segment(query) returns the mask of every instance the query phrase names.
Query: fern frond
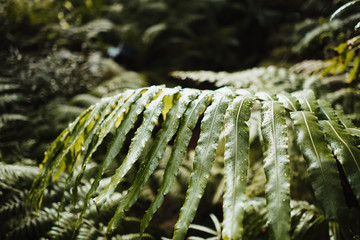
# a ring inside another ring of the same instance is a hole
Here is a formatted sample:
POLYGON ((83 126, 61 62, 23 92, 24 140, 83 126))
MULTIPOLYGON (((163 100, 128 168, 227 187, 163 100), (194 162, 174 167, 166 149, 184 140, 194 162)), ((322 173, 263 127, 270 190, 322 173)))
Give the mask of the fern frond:
POLYGON ((292 211, 291 210, 292 226, 292 239, 298 240, 303 239, 308 236, 314 239, 328 237, 328 231, 326 231, 326 226, 327 224, 326 219, 323 213, 319 208, 304 201, 291 201, 291 205, 292 211))
POLYGON ((12 104, 14 104, 23 103, 27 101, 27 99, 24 95, 17 93, 14 93, 10 94, 5 94, 0 96, 0 109, 2 109, 12 104))
POLYGON ((29 239, 33 238, 35 239, 39 239, 46 234, 47 230, 52 226, 56 219, 57 214, 55 208, 45 208, 44 210, 40 210, 37 215, 31 214, 20 220, 20 222, 18 221, 12 230, 6 234, 5 239, 29 239))
POLYGON ((19 187, 25 188, 31 186, 32 183, 35 178, 39 173, 38 167, 30 166, 15 165, 5 164, 0 162, 0 181, 9 186, 15 187, 15 188, 19 187))
POLYGON ((29 119, 28 117, 21 114, 4 113, 6 114, 0 114, 0 130, 6 126, 6 125, 10 125, 15 122, 25 122, 29 121, 29 119))
POLYGON ((59 214, 59 219, 52 225, 50 230, 47 232, 47 236, 51 239, 60 239, 58 240, 65 239, 71 239, 71 238, 73 234, 74 226, 73 224, 76 220, 76 215, 73 214, 68 212, 61 212, 61 214, 59 214))
POLYGON ((174 182, 182 161, 185 155, 187 146, 188 146, 191 136, 192 130, 194 129, 199 117, 202 114, 209 103, 209 99, 210 97, 206 91, 200 95, 190 105, 186 111, 180 125, 173 147, 170 158, 166 166, 165 173, 164 171, 163 181, 154 200, 146 212, 141 222, 141 233, 145 230, 151 219, 153 215, 164 201, 164 197, 169 191, 174 182))
MULTIPOLYGON (((111 202, 110 213, 101 224, 108 222, 107 229, 98 222, 91 222, 99 231, 116 234, 126 221, 126 213, 137 201, 151 175, 164 173, 156 196, 152 195, 153 200, 141 221, 139 235, 143 234, 155 213, 159 209, 174 183, 178 174, 180 178, 184 170, 191 180, 186 190, 186 197, 174 230, 173 239, 184 239, 193 220, 208 181, 215 158, 221 132, 224 131, 225 141, 225 178, 226 186, 223 206, 224 216, 222 237, 226 239, 270 234, 270 238, 290 238, 295 230, 291 228, 289 163, 288 140, 287 127, 294 125, 297 144, 307 163, 307 169, 317 202, 324 212, 325 219, 330 223, 327 228, 336 231, 347 228, 346 222, 353 218, 346 215, 348 211, 341 184, 336 159, 340 161, 353 193, 358 198, 360 190, 357 183, 360 172, 352 170, 358 161, 358 148, 357 143, 349 131, 358 131, 349 121, 323 101, 317 101, 312 91, 299 92, 292 94, 283 93, 273 96, 267 93, 254 94, 247 90, 231 90, 226 88, 215 91, 205 91, 178 88, 172 89, 159 86, 127 91, 113 97, 106 98, 89 108, 80 116, 59 136, 45 156, 41 172, 34 182, 29 195, 29 202, 35 205, 41 204, 46 186, 55 181, 64 170, 68 169, 68 175, 63 185, 63 190, 73 186, 73 196, 66 195, 66 199, 76 199, 77 192, 83 192, 79 196, 78 208, 81 212, 75 227, 78 231, 83 227, 82 220, 88 221, 89 217, 96 213, 96 207, 106 211, 106 205, 118 191, 123 192, 116 202, 111 202), (264 156, 263 166, 267 181, 265 185, 266 202, 261 201, 249 202, 245 195, 246 190, 250 139, 250 129, 259 126, 261 123, 261 133, 264 156), (86 168, 90 166, 92 156, 103 142, 106 137, 110 141, 106 154, 97 170, 84 179, 86 168), (183 161, 188 146, 197 122, 200 124, 200 136, 198 140, 192 165, 186 165, 192 161, 183 161), (168 143, 173 143, 171 152, 162 165, 165 169, 157 169, 168 143), (130 172, 134 178, 129 188, 118 185, 130 172), (105 171, 112 164, 117 167, 116 172, 110 171, 110 179, 101 183, 105 171), (126 153, 119 164, 117 158, 125 146, 126 153), (92 182, 81 187, 81 182, 90 178, 92 182), (249 216, 251 211, 260 211, 256 216, 249 216), (255 117, 259 109, 261 113, 261 120, 255 117), (129 146, 124 144, 128 138, 132 138, 129 146), (286 119, 286 111, 290 111, 290 118, 286 119), (137 169, 136 164, 141 157, 142 161, 137 169), (90 205, 91 198, 94 198, 95 205, 90 205), (348 128, 343 129, 339 123, 348 128), (334 148, 332 153, 328 146, 334 148), (258 104, 253 108, 255 100, 258 104)), ((300 226, 296 232, 297 236, 302 236, 304 228, 300 226)), ((187 176, 182 182, 187 183, 187 176)))
MULTIPOLYGON (((179 94, 174 96, 174 102, 171 110, 167 113, 166 118, 163 124, 161 129, 158 133, 150 150, 141 164, 133 184, 128 191, 128 192, 120 202, 114 217, 116 217, 117 212, 123 212, 129 209, 134 203, 137 199, 139 194, 145 183, 157 166, 165 150, 168 143, 172 138, 176 132, 178 128, 180 120, 188 105, 190 101, 194 99, 196 92, 190 92, 187 94, 183 94, 180 98, 179 94)), ((122 220, 120 217, 118 221, 122 220)), ((109 229, 115 229, 113 227, 109 229)))
POLYGON ((351 1, 343 5, 339 8, 331 15, 330 20, 331 21, 335 18, 339 16, 339 15, 343 13, 347 10, 352 7, 356 4, 359 4, 359 1, 351 1))

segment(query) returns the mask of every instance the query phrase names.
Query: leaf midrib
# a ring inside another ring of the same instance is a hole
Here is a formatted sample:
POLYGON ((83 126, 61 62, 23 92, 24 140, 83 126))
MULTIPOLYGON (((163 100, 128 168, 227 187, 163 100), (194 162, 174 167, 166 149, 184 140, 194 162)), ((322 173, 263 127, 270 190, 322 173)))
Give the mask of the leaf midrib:
POLYGON ((273 99, 271 99, 271 103, 272 109, 271 108, 272 118, 272 122, 273 140, 273 147, 275 155, 275 159, 276 179, 276 199, 277 217, 277 232, 278 232, 277 236, 279 236, 280 230, 280 225, 279 220, 280 222, 279 213, 279 192, 278 194, 279 188, 279 181, 278 177, 279 175, 278 170, 279 172, 278 165, 278 155, 276 145, 276 140, 277 136, 275 127, 274 108, 274 103, 273 99))
MULTIPOLYGON (((235 135, 236 133, 235 142, 235 146, 237 149, 238 143, 238 121, 240 117, 241 110, 245 100, 245 97, 243 97, 241 103, 241 104, 238 109, 235 125, 235 135)), ((237 192, 236 183, 237 169, 235 165, 234 168, 234 172, 233 183, 234 189, 232 205, 235 208, 235 199, 237 194, 235 193, 237 192)), ((231 230, 231 236, 233 236, 235 231, 237 231, 233 228, 235 227, 233 223, 231 230)), ((238 151, 235 150, 235 162, 237 161, 238 157, 238 151)), ((235 216, 235 210, 234 208, 233 210, 231 219, 233 220, 235 219, 234 214, 235 216)))

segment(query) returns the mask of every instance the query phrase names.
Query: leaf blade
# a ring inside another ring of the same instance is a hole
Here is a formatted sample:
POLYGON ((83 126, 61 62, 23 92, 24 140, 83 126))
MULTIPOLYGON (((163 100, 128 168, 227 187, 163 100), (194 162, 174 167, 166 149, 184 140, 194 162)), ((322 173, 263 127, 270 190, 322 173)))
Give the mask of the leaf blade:
POLYGON ((188 187, 186 199, 180 211, 180 215, 175 227, 175 231, 172 239, 184 239, 188 228, 194 217, 198 205, 205 188, 215 156, 215 152, 222 127, 225 113, 228 105, 228 96, 215 92, 212 103, 206 110, 201 125, 201 131, 198 145, 195 150, 194 169, 191 175, 189 187, 188 187))
MULTIPOLYGON (((110 226, 109 231, 114 230, 118 225, 124 216, 124 211, 127 211, 134 204, 137 199, 139 195, 141 190, 152 173, 158 165, 161 158, 162 157, 168 143, 176 132, 179 125, 180 119, 185 111, 188 104, 195 95, 193 91, 186 92, 188 93, 183 93, 180 99, 175 98, 175 103, 167 114, 166 119, 163 123, 161 129, 158 133, 154 141, 153 145, 149 151, 145 159, 141 164, 137 174, 134 181, 132 185, 125 196, 121 199, 116 210, 115 214, 110 226)), ((180 96, 180 92, 175 95, 180 96)))
POLYGON ((247 96, 239 96, 234 99, 226 113, 225 118, 225 155, 224 159, 225 165, 225 187, 223 207, 224 213, 224 219, 223 223, 224 227, 222 232, 224 239, 240 239, 244 230, 242 226, 242 222, 244 217, 244 207, 242 203, 245 199, 245 194, 247 182, 247 174, 249 150, 249 129, 245 121, 249 120, 254 99, 247 96))
POLYGON ((198 119, 210 102, 209 100, 210 96, 207 92, 203 92, 196 100, 192 102, 185 113, 176 137, 171 154, 170 158, 164 172, 163 181, 154 200, 149 207, 141 221, 140 226, 140 233, 144 232, 150 221, 153 215, 157 210, 163 202, 165 196, 169 191, 174 182, 179 169, 181 163, 186 153, 187 147, 190 141, 192 134, 192 130, 194 129, 198 119))
POLYGON ((146 109, 144 113, 144 119, 141 125, 137 130, 129 148, 127 155, 120 166, 117 169, 114 175, 112 176, 111 181, 107 186, 94 200, 97 206, 101 208, 101 207, 106 200, 114 191, 123 176, 129 171, 131 167, 138 159, 146 143, 151 136, 152 131, 159 116, 164 106, 162 102, 163 97, 171 90, 163 89, 165 90, 158 95, 154 100, 150 102, 146 109))
POLYGON ((360 150, 356 147, 356 143, 350 134, 338 124, 334 121, 320 121, 320 125, 323 129, 329 142, 334 154, 342 165, 350 185, 359 203, 360 203, 360 161, 359 163, 360 155, 360 150))
POLYGON ((318 121, 314 114, 310 112, 294 112, 290 114, 292 119, 293 120, 298 144, 307 164, 307 168, 316 198, 324 212, 327 219, 330 220, 341 220, 346 211, 345 206, 346 206, 339 178, 336 162, 330 150, 326 144, 323 133, 320 128, 318 121))
POLYGON ((266 176, 265 193, 267 204, 270 235, 270 239, 290 239, 290 224, 291 220, 290 215, 290 171, 288 153, 288 137, 285 116, 285 109, 282 104, 271 99, 262 103, 261 114, 262 118, 261 123, 262 136, 263 136, 265 149, 264 168, 266 176))

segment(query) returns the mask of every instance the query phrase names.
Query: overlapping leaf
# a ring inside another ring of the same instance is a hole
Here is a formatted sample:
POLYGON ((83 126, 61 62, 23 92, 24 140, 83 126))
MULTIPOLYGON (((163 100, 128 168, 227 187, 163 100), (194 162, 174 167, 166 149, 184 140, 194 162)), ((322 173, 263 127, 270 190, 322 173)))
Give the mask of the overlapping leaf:
POLYGON ((319 125, 317 118, 313 113, 309 112, 297 111, 299 112, 292 112, 291 117, 294 122, 294 125, 297 137, 297 142, 304 157, 307 163, 308 172, 310 177, 315 195, 325 213, 325 216, 329 219, 338 221, 342 220, 346 211, 346 207, 335 158, 326 144, 324 135, 319 125))
POLYGON ((196 100, 192 102, 184 114, 183 118, 175 139, 171 155, 166 167, 164 174, 162 183, 155 198, 142 219, 141 224, 141 232, 144 232, 150 221, 153 215, 161 205, 163 203, 164 197, 169 191, 171 187, 174 182, 179 169, 181 163, 186 153, 187 147, 190 141, 192 135, 192 131, 194 128, 201 114, 202 114, 209 103, 210 97, 209 93, 203 92, 196 100))
POLYGON ((320 125, 324 131, 329 142, 332 150, 337 159, 338 159, 343 167, 348 180, 351 187, 359 203, 360 203, 360 151, 357 147, 355 143, 354 138, 344 129, 340 125, 331 119, 330 121, 321 121, 320 125))
POLYGON ((214 94, 212 104, 205 110, 204 117, 201 123, 201 131, 198 144, 195 150, 194 166, 186 196, 185 202, 180 211, 180 215, 178 221, 175 226, 175 230, 173 239, 184 239, 189 226, 195 216, 196 211, 201 198, 205 189, 206 185, 216 153, 216 149, 221 130, 222 130, 224 117, 226 110, 228 106, 229 98, 227 95, 220 92, 216 92, 219 94, 214 94))

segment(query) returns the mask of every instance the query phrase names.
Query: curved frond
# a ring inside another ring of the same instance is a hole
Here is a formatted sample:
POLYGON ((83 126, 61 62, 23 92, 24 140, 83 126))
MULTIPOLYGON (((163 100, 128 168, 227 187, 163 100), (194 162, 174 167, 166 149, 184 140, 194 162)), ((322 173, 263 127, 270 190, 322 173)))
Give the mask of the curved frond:
POLYGON ((127 194, 122 198, 115 213, 114 218, 110 221, 109 225, 111 231, 116 228, 119 223, 124 216, 124 212, 130 208, 134 203, 137 199, 139 195, 141 190, 152 173, 158 165, 160 160, 164 153, 167 145, 177 131, 179 125, 180 119, 185 111, 189 102, 195 97, 195 92, 190 92, 187 94, 183 94, 180 98, 180 94, 174 95, 174 102, 172 107, 168 113, 160 131, 158 133, 150 150, 144 160, 141 164, 133 184, 129 189, 127 194), (110 224, 114 222, 114 225, 110 225, 110 224))
MULTIPOLYGON (((359 201, 359 189, 360 173, 357 169, 359 155, 358 138, 353 136, 360 131, 344 116, 332 108, 330 104, 316 99, 313 92, 309 90, 293 94, 283 93, 275 95, 265 93, 255 94, 248 90, 232 90, 227 88, 211 91, 153 86, 148 88, 127 91, 113 97, 106 98, 89 108, 64 130, 51 146, 41 166, 41 172, 35 180, 29 195, 28 202, 39 207, 43 199, 45 189, 50 184, 55 188, 54 180, 61 179, 61 187, 57 187, 64 193, 61 207, 67 209, 69 201, 79 199, 75 208, 79 216, 74 227, 78 231, 72 236, 87 237, 86 232, 93 236, 126 236, 122 230, 127 223, 126 215, 150 188, 152 201, 143 218, 133 225, 140 229, 130 236, 149 236, 145 231, 155 213, 164 202, 164 196, 176 187, 186 191, 186 197, 174 230, 173 239, 184 239, 193 220, 210 177, 222 130, 225 138, 225 147, 217 150, 224 155, 225 170, 215 173, 225 177, 218 182, 224 182, 223 211, 224 216, 221 237, 225 239, 235 239, 269 235, 270 239, 274 239, 306 236, 309 228, 301 225, 303 221, 315 227, 324 227, 333 234, 341 233, 349 218, 343 188, 340 181, 346 179, 339 175, 337 159, 343 168, 352 191, 359 201), (288 124, 294 124, 296 141, 307 164, 307 169, 316 199, 324 214, 320 218, 316 213, 303 214, 305 210, 295 213, 290 204, 290 176, 289 163, 291 155, 288 148, 292 135, 288 135, 288 124), (259 170, 265 169, 265 199, 253 201, 246 197, 250 152, 250 129, 258 128, 261 123, 261 134, 258 139, 264 151, 263 167, 258 163, 259 170), (196 124, 200 124, 200 133, 191 167, 191 161, 183 161, 192 136, 196 140, 196 124), (107 143, 107 151, 99 165, 91 164, 93 156, 107 143), (173 187, 177 176, 182 177, 182 163, 190 183, 185 180, 173 187), (106 220, 94 221, 90 217, 96 215, 99 209, 106 212, 106 220), (159 183, 158 191, 146 184, 154 181, 159 183), (301 223, 292 225, 294 213, 301 223), (166 148, 171 149, 164 157, 166 148), (67 191, 72 186, 72 195, 67 191), (67 176, 62 175, 66 170, 67 176)), ((53 228, 54 237, 57 231, 62 236, 60 229, 53 228)), ((58 227, 66 221, 56 223, 58 227)))

